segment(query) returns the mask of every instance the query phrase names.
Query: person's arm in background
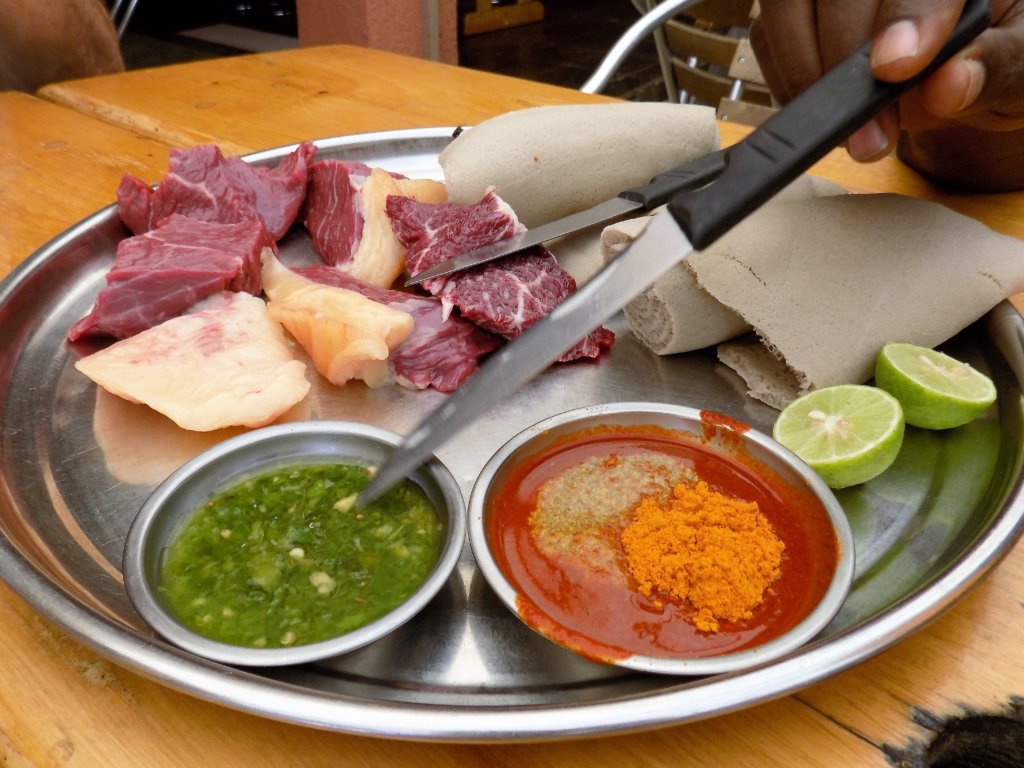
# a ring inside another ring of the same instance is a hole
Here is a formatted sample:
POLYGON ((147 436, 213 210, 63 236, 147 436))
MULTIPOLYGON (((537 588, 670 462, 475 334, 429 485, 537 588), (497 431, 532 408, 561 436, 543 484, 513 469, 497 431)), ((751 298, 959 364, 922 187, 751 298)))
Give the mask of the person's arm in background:
POLYGON ((0 0, 0 89, 15 89, 31 92, 48 83, 123 70, 124 66, 116 33, 102 0, 0 0))
MULTIPOLYGON (((868 162, 885 156, 898 146, 899 158, 932 178, 965 189, 992 191, 1024 189, 1024 0, 992 0, 992 26, 894 106, 854 134, 846 144, 853 158, 868 162)), ((752 30, 751 41, 766 79, 777 99, 787 102, 870 38, 873 42, 871 60, 877 78, 894 82, 913 76, 926 66, 947 39, 964 5, 962 0, 760 0, 761 13, 752 30)))

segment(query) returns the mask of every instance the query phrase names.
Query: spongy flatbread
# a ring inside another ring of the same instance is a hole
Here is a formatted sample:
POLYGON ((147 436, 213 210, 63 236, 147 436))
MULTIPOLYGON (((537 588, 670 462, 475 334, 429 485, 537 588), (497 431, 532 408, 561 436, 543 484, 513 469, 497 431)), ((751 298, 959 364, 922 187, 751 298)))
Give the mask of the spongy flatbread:
POLYGON ((757 228, 737 229, 717 253, 693 253, 687 262, 702 289, 743 317, 753 327, 767 349, 782 363, 773 375, 762 350, 753 354, 744 343, 720 346, 720 359, 748 378, 751 393, 780 409, 797 393, 841 383, 864 382, 872 376, 876 353, 887 341, 904 341, 931 347, 941 343, 977 319, 1003 299, 1024 289, 1024 242, 994 232, 982 224, 935 203, 891 194, 828 197, 773 205, 769 215, 760 217, 757 228))
POLYGON ((718 360, 736 372, 747 386, 747 394, 751 397, 766 403, 781 410, 788 403, 801 394, 801 386, 793 372, 760 341, 755 334, 751 333, 739 338, 719 345, 717 351, 718 360))
POLYGON ((579 285, 583 284, 601 269, 604 264, 601 245, 601 227, 595 226, 544 243, 555 257, 559 265, 569 273, 579 285))
MULTIPOLYGON (((736 337, 750 330, 749 324, 736 312, 718 301, 698 286, 693 274, 684 264, 678 264, 626 307, 624 312, 632 330, 639 340, 657 354, 672 354, 703 348, 736 337)), ((771 216, 771 208, 781 202, 809 199, 814 196, 844 194, 843 188, 818 177, 802 176, 781 191, 762 208, 705 251, 710 255, 727 250, 730 239, 738 237, 746 242, 743 232, 757 233, 762 217, 771 216)), ((602 256, 606 260, 616 256, 643 231, 649 220, 649 216, 623 221, 606 227, 601 234, 602 256)))
POLYGON ((719 148, 719 136, 713 108, 679 104, 629 102, 604 104, 545 106, 510 112, 483 122, 459 135, 439 156, 450 200, 457 202, 476 202, 491 185, 500 197, 510 204, 524 226, 534 227, 588 207, 648 181, 657 174, 719 148))
MULTIPOLYGON (((681 264, 672 268, 623 309, 632 331, 643 344, 658 354, 670 354, 703 348, 734 337, 749 330, 747 323, 740 315, 723 305, 699 287, 691 272, 681 264)), ((650 217, 635 219, 606 228, 602 234, 602 245, 606 258, 612 258, 623 250, 645 229, 650 217)))

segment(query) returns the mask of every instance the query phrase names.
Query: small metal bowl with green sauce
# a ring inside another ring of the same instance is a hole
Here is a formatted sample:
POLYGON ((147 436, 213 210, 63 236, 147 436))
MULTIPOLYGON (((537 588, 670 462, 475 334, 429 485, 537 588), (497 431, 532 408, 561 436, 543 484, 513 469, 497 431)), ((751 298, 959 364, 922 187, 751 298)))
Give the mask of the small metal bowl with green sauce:
POLYGON ((161 636, 186 651, 218 662, 253 667, 299 664, 350 652, 390 633, 423 609, 451 577, 467 535, 465 504, 456 480, 445 466, 434 458, 368 508, 357 507, 354 499, 377 466, 401 440, 398 434, 358 423, 319 421, 274 425, 227 440, 186 463, 161 484, 144 503, 126 538, 122 570, 129 598, 141 617, 161 636))

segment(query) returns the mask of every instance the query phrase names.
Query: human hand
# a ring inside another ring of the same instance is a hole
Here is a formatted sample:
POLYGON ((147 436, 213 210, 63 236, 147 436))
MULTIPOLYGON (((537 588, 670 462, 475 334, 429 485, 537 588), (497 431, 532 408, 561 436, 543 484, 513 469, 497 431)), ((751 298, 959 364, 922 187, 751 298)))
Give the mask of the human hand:
MULTIPOLYGON (((769 87, 781 102, 790 100, 868 40, 872 38, 871 62, 875 76, 884 81, 897 82, 917 74, 931 61, 952 32, 965 0, 760 0, 761 12, 751 31, 751 41, 769 87)), ((1024 130, 1024 0, 992 0, 992 20, 990 28, 887 110, 849 137, 846 148, 855 159, 868 162, 886 156, 894 147, 902 129, 911 133, 964 128, 973 137, 980 131, 1005 133, 1024 130)), ((1024 143, 1013 141, 1024 156, 1024 143)))

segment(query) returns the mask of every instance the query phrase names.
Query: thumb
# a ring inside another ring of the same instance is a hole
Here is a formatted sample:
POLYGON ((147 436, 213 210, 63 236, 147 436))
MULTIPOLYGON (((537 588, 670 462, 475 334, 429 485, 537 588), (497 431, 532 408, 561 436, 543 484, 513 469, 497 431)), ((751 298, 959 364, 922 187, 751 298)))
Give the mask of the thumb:
POLYGON ((1016 130, 1024 128, 1024 59, 1024 8, 1017 6, 1000 21, 1000 26, 987 30, 959 55, 935 72, 921 87, 920 104, 926 111, 940 118, 952 118, 969 125, 988 130, 1016 130))
POLYGON ((875 75, 884 81, 895 82, 905 80, 917 74, 931 62, 948 39, 958 20, 963 6, 962 0, 882 0, 875 23, 878 31, 873 41, 870 57, 872 69, 875 75))

